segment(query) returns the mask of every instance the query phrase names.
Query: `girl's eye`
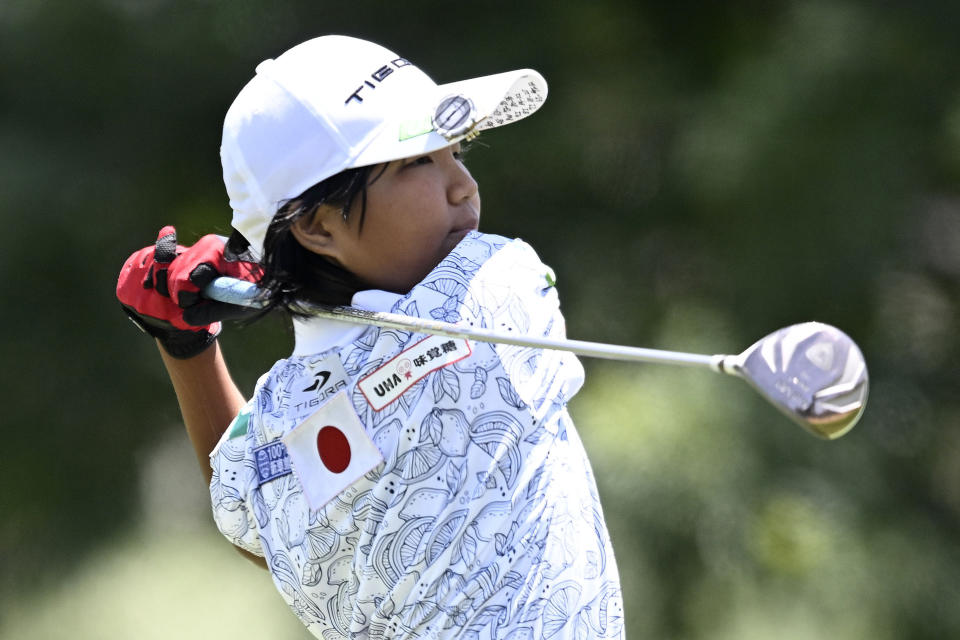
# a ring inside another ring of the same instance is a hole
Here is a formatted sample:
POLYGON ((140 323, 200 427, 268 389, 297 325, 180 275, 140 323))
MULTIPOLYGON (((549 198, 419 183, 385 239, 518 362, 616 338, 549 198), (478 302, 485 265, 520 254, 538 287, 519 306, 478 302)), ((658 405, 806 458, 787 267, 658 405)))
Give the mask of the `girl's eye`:
POLYGON ((423 156, 413 159, 407 166, 414 166, 430 164, 432 162, 432 158, 428 155, 427 156, 423 156))

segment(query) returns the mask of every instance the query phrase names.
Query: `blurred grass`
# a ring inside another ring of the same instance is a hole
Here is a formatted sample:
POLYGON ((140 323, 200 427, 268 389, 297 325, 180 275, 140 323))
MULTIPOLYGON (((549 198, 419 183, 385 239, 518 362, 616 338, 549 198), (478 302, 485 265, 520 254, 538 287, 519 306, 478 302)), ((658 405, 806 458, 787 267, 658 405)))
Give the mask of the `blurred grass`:
POLYGON ((300 640, 311 637, 282 601, 267 573, 240 556, 216 530, 210 515, 207 494, 185 435, 175 426, 139 457, 142 514, 135 527, 108 540, 45 589, 25 595, 9 594, 0 604, 0 639, 45 640, 62 637, 77 640, 167 640, 171 638, 269 638, 273 640, 300 640))
POLYGON ((282 602, 265 572, 246 562, 218 535, 196 532, 169 538, 139 532, 121 538, 109 549, 102 549, 89 557, 57 587, 29 600, 4 602, 0 637, 23 640, 49 640, 53 638, 104 640, 137 638, 141 640, 180 638, 241 638, 302 639, 311 637, 282 602))

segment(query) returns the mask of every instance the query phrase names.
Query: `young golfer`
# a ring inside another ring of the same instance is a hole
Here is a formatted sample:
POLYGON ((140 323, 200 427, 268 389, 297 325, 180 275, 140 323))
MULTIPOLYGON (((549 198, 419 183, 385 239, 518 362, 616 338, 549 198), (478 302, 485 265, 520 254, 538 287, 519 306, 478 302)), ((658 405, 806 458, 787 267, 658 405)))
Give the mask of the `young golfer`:
POLYGON ((129 315, 159 342, 192 442, 209 477, 214 519, 225 536, 244 551, 262 558, 284 600, 318 639, 383 638, 574 639, 622 637, 622 600, 617 571, 590 466, 566 405, 584 381, 580 362, 570 353, 473 342, 307 317, 298 312, 298 302, 341 304, 537 336, 564 337, 564 325, 552 274, 526 243, 476 232, 481 210, 478 186, 463 163, 461 142, 479 131, 521 119, 536 110, 546 97, 546 83, 536 71, 522 70, 438 86, 411 62, 371 42, 330 35, 310 40, 261 65, 226 114, 221 155, 236 233, 228 243, 208 235, 189 248, 179 247, 172 227, 163 228, 156 243, 130 256, 120 275, 116 293, 129 315), (295 350, 260 378, 252 399, 244 399, 228 375, 215 338, 230 309, 202 298, 201 289, 220 273, 259 283, 268 306, 293 315, 295 350))

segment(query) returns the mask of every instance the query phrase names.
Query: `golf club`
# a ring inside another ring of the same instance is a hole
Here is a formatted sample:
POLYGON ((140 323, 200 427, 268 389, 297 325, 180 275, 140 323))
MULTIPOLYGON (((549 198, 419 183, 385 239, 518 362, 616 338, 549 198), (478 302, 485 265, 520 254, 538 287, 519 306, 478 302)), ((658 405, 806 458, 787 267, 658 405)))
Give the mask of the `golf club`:
MULTIPOLYGON (((303 309, 311 315, 364 325, 371 325, 426 334, 537 348, 569 351, 582 356, 636 362, 658 363, 704 368, 742 378, 761 395, 794 421, 816 436, 831 440, 841 437, 856 425, 866 405, 869 384, 866 364, 862 353, 853 340, 837 328, 817 322, 806 322, 781 329, 759 340, 740 355, 705 355, 573 340, 514 335, 397 314, 364 310, 343 306, 304 305, 303 309)), ((258 286, 242 280, 222 277, 214 280, 203 292, 207 298, 230 304, 251 307, 262 306, 257 297, 258 286)))

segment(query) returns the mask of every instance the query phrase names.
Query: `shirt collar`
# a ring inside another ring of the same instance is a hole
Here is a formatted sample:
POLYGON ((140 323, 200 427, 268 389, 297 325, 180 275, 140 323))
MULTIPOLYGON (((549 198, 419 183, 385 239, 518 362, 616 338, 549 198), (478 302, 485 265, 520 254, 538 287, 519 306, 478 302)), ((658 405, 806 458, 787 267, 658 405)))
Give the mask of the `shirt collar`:
MULTIPOLYGON (((295 338, 294 356, 303 356, 321 353, 331 349, 343 347, 357 339, 368 328, 362 325, 324 318, 294 318, 293 322, 295 338)), ((363 290, 353 295, 351 306, 369 311, 388 312, 403 295, 381 290, 363 290)))

